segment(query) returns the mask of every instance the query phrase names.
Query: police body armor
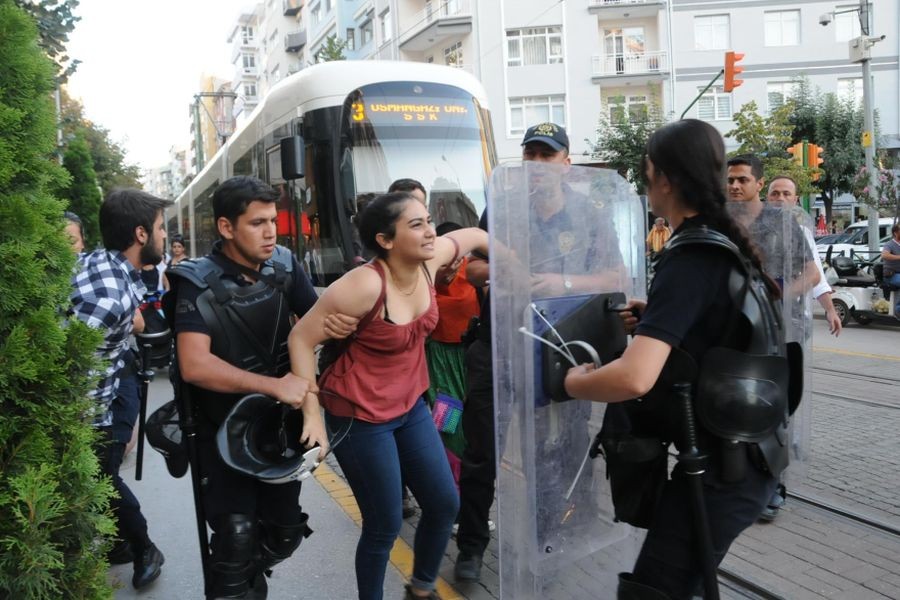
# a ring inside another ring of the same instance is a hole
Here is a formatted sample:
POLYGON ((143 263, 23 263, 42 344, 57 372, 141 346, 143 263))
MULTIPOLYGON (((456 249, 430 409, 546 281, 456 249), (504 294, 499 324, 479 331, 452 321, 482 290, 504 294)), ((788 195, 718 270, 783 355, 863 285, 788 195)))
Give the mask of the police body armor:
MULTIPOLYGON (((259 279, 248 285, 241 285, 233 280, 233 271, 227 276, 222 263, 226 260, 215 253, 199 259, 183 261, 168 271, 170 278, 184 278, 203 290, 196 300, 196 307, 210 331, 211 353, 237 368, 259 374, 275 377, 281 376, 291 370, 287 342, 291 326, 288 298, 293 281, 293 262, 290 250, 277 245, 273 256, 260 267, 259 279)), ((216 425, 221 423, 231 408, 244 395, 218 393, 191 386, 193 395, 205 416, 216 425)))
MULTIPOLYGON (((745 457, 777 477, 788 466, 788 420, 799 402, 802 383, 800 379, 802 356, 798 350, 785 342, 781 303, 773 298, 762 275, 727 237, 704 227, 685 231, 673 237, 658 260, 662 262, 682 248, 701 245, 704 251, 725 251, 734 257, 728 292, 733 304, 733 314, 718 346, 710 348, 700 359, 699 370, 694 383, 695 411, 702 427, 718 441, 722 479, 734 481, 742 479, 745 457)), ((672 383, 678 374, 669 375, 664 367, 663 385, 672 383)), ((666 395, 668 390, 658 390, 666 395)))

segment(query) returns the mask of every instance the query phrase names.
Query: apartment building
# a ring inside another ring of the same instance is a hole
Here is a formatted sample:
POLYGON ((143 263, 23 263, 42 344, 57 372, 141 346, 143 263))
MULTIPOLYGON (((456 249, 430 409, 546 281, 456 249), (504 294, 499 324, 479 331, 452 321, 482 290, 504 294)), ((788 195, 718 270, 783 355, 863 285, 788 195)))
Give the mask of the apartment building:
POLYGON ((231 82, 212 76, 204 76, 201 80, 198 92, 189 108, 190 116, 190 161, 193 172, 199 172, 207 159, 213 156, 233 132, 235 128, 234 108, 235 96, 232 92, 231 82))
POLYGON ((142 177, 143 188, 150 193, 158 197, 168 199, 174 199, 183 191, 189 172, 187 148, 172 146, 169 150, 169 162, 161 167, 147 170, 142 177))
MULTIPOLYGON (((679 114, 722 67, 723 52, 732 49, 745 54, 743 84, 729 94, 725 93, 720 82, 704 94, 701 100, 687 115, 710 121, 724 133, 733 128, 732 114, 752 99, 764 114, 779 106, 791 92, 796 78, 803 76, 824 93, 833 93, 862 102, 862 69, 860 64, 850 62, 849 41, 860 36, 859 2, 796 1, 788 3, 776 0, 670 0, 671 30, 679 33, 673 40, 673 51, 676 61, 674 106, 679 114), (831 20, 825 27, 819 23, 831 20)), ((900 95, 900 15, 897 1, 877 0, 873 2, 870 35, 887 37, 872 47, 871 65, 875 108, 878 113, 883 147, 900 149, 900 105, 897 100, 900 95)))
MULTIPOLYGON (((776 0, 529 0, 267 0, 240 15, 230 36, 235 73, 234 88, 240 95, 234 111, 250 111, 261 94, 285 74, 320 60, 323 46, 332 37, 345 41, 344 56, 351 60, 380 59, 435 63, 466 69, 482 81, 490 99, 496 140, 501 161, 519 157, 521 136, 529 124, 550 119, 569 128, 573 161, 591 163, 586 138, 594 141, 601 114, 613 121, 641 116, 655 103, 670 120, 678 117, 723 66, 725 50, 744 52, 744 85, 726 94, 720 82, 709 89, 686 114, 711 122, 725 134, 734 127, 733 114, 752 99, 765 114, 789 96, 795 79, 801 75, 822 90, 862 99, 861 65, 850 62, 847 41, 859 35, 858 2, 803 0, 786 3, 776 0), (832 13, 832 22, 824 27, 819 24, 821 14, 832 13), (291 56, 275 58, 277 41, 284 36, 280 52, 291 56)), ((872 35, 888 36, 872 49, 874 100, 886 146, 900 149, 900 65, 900 17, 896 1, 877 0, 874 7, 872 35)))

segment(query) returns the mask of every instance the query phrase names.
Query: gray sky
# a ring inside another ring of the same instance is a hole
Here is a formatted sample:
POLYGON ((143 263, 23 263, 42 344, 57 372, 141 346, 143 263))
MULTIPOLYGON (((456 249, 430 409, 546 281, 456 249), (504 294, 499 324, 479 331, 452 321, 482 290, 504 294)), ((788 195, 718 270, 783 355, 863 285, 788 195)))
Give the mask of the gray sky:
POLYGON ((188 145, 190 138, 189 106, 199 88, 202 73, 215 74, 231 80, 230 47, 226 40, 241 8, 254 3, 247 0, 155 0, 150 2, 133 0, 81 0, 76 12, 82 18, 69 38, 68 55, 82 61, 69 84, 69 93, 83 101, 87 118, 111 131, 112 137, 126 147, 129 161, 147 169, 167 163, 169 146, 188 145))

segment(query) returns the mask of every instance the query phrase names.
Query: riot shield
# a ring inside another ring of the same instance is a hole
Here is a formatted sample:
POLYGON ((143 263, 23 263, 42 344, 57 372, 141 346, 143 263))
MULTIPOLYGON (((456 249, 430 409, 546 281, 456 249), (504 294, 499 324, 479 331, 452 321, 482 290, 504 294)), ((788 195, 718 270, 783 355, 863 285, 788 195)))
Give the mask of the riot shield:
POLYGON ((790 423, 791 464, 782 479, 788 483, 805 479, 810 445, 811 413, 809 368, 811 363, 811 337, 812 331, 811 292, 820 275, 814 261, 819 260, 811 236, 812 219, 801 208, 788 206, 782 203, 730 202, 727 207, 731 216, 744 226, 761 256, 764 271, 779 284, 782 294, 782 314, 786 341, 802 351, 802 389, 798 391, 799 404, 793 414, 790 423))
POLYGON ((571 363, 589 362, 591 355, 576 345, 560 348, 564 341, 586 340, 597 349, 600 361, 608 361, 624 350, 625 338, 615 307, 629 297, 646 297, 643 206, 629 184, 614 171, 526 162, 501 166, 494 171, 490 186, 491 276, 495 410, 498 465, 497 476, 501 597, 523 599, 559 596, 582 598, 611 597, 619 570, 630 570, 641 541, 636 529, 614 522, 604 460, 592 460, 587 456, 594 435, 599 431, 606 405, 566 399, 560 383, 571 363))

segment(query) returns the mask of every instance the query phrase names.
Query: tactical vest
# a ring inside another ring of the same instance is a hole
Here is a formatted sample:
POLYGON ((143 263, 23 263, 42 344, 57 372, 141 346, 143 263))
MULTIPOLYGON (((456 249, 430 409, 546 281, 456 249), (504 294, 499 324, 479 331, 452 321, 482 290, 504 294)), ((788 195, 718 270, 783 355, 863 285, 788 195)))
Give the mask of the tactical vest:
MULTIPOLYGON (((202 290, 196 301, 196 307, 210 332, 212 354, 238 368, 258 374, 276 377, 282 376, 290 370, 287 340, 291 327, 291 309, 288 299, 293 281, 293 263, 290 251, 278 245, 272 257, 261 266, 259 279, 248 285, 238 284, 234 279, 234 271, 227 275, 221 263, 227 260, 213 255, 194 260, 184 260, 167 272, 175 292, 167 303, 167 318, 174 320, 178 279, 183 278, 202 290)), ((217 425, 222 421, 231 407, 243 395, 215 393, 192 386, 193 396, 204 413, 217 425)))
MULTIPOLYGON (((777 477, 788 465, 788 419, 798 405, 802 389, 802 353, 797 344, 785 344, 781 302, 772 296, 762 275, 726 236, 704 227, 684 231, 672 237, 658 260, 662 262, 683 248, 702 245, 704 251, 726 252, 734 259, 728 279, 728 293, 734 308, 719 345, 709 348, 701 358, 693 381, 695 413, 703 429, 719 440, 723 454, 746 450, 745 444, 751 444, 750 455, 757 457, 757 464, 777 477)), ((686 353, 673 351, 669 362, 685 361, 686 353)), ((725 479, 739 479, 740 473, 723 473, 725 479)), ((678 376, 667 376, 666 369, 660 379, 669 383, 678 376)))

